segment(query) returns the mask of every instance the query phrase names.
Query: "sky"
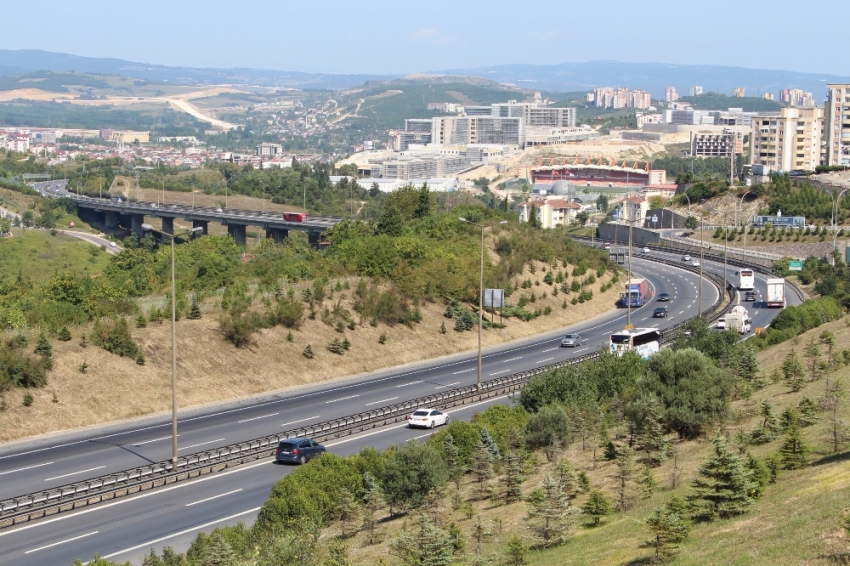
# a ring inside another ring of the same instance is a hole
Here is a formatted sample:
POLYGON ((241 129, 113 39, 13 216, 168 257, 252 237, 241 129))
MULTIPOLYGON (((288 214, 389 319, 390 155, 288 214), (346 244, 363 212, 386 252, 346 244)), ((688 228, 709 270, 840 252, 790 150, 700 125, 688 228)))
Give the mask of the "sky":
POLYGON ((549 64, 601 60, 724 65, 850 75, 847 35, 840 17, 846 15, 847 0, 812 0, 804 4, 787 0, 661 0, 588 2, 571 0, 506 1, 429 0, 416 2, 408 0, 264 0, 145 0, 133 3, 108 0, 31 0, 4 4, 0 49, 37 49, 94 57, 111 57, 173 66, 268 69, 309 72, 399 74, 510 64, 549 64))

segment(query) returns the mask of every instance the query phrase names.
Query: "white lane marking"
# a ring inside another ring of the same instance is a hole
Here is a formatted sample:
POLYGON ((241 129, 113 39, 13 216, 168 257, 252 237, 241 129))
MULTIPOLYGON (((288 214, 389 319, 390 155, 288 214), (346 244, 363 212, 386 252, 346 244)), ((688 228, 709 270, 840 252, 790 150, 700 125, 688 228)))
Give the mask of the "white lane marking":
POLYGON ((185 507, 193 506, 202 503, 206 502, 222 497, 235 493, 242 491, 242 487, 238 489, 234 490, 224 493, 217 495, 201 500, 190 503, 185 505, 185 507))
POLYGON ((61 541, 47 545, 37 548, 26 551, 25 550, 25 554, 29 554, 35 552, 49 548, 60 545, 100 533, 97 531, 93 532, 89 533, 61 541))
POLYGON ((146 548, 163 541, 192 532, 200 530, 215 524, 231 520, 244 515, 259 511, 262 507, 257 507, 223 518, 219 519, 163 537, 145 542, 145 543, 131 547, 103 557, 102 558, 107 559, 142 548, 146 548))
POLYGON ((280 413, 271 413, 273 414, 269 414, 261 416, 251 418, 238 421, 238 425, 239 424, 252 421, 261 419, 273 416, 276 416, 280 413))
POLYGON ((429 433, 415 437, 413 438, 417 440, 423 438, 428 437, 434 434, 434 432, 429 432, 429 433))
POLYGON ((364 406, 370 406, 378 404, 384 403, 395 400, 399 398, 397 395, 396 397, 385 399, 383 400, 370 403, 368 403, 364 406))
POLYGON ((399 385, 396 386, 396 388, 406 387, 407 386, 420 383, 423 381, 419 380, 417 381, 415 381, 399 385))
POLYGON ((584 348, 577 350, 576 351, 576 352, 580 352, 584 351, 588 349, 586 346, 585 348, 584 348))
POLYGON ((681 310, 678 314, 680 315, 684 313, 684 309, 682 312, 681 310))
POLYGON ((287 426, 300 423, 314 419, 321 417, 319 416, 321 415, 317 415, 315 416, 299 420, 286 423, 284 423, 280 426, 287 426))
POLYGON ((503 360, 502 363, 506 363, 508 362, 517 360, 522 359, 522 356, 518 356, 507 360, 503 360))
MULTIPOLYGON (((329 447, 333 447, 345 443, 384 433, 393 430, 403 428, 407 428, 408 424, 400 424, 402 425, 393 426, 353 437, 351 437, 332 443, 325 443, 324 446, 329 447)), ((487 399, 482 401, 461 407, 462 409, 466 409, 511 397, 508 395, 498 397, 487 399)), ((4 532, 0 530, 0 536, 3 536, 4 532)))
POLYGON ((268 466, 271 460, 270 459, 242 467, 236 468, 231 471, 218 473, 213 475, 203 477, 194 481, 183 483, 179 483, 171 487, 149 491, 135 497, 127 498, 123 498, 117 501, 84 509, 72 514, 60 515, 55 518, 28 524, 14 530, 5 530, 0 531, 0 537, 31 529, 94 512, 159 494, 204 482, 255 468, 261 466, 268 466))
POLYGON ((50 478, 45 479, 44 481, 48 481, 60 479, 74 475, 85 473, 105 468, 106 465, 92 468, 85 470, 70 473, 50 478))
POLYGON ((0 475, 4 475, 27 470, 52 464, 55 462, 49 462, 36 465, 35 465, 8 471, 0 472, 0 475))
POLYGON ((491 376, 497 375, 503 373, 509 372, 511 371, 510 367, 509 369, 507 369, 496 372, 489 374, 491 376))
POLYGON ((453 374, 451 375, 455 375, 468 372, 474 371, 477 368, 471 368, 469 369, 463 370, 451 373, 453 374))
POLYGON ((325 404, 338 402, 358 397, 360 396, 360 394, 356 394, 354 395, 345 397, 329 401, 326 401, 325 404))
POLYGON ((551 357, 543 360, 537 361, 536 364, 539 364, 544 363, 548 361, 550 361, 554 359, 555 358, 551 357))
MULTIPOLYGON (((173 437, 170 435, 168 436, 162 437, 142 442, 138 443, 132 444, 132 446, 136 447, 155 442, 168 439, 170 439, 173 437)), ((177 436, 179 437, 179 433, 177 436)))
POLYGON ((223 441, 226 439, 224 438, 220 438, 215 440, 201 443, 182 447, 178 448, 178 450, 183 450, 197 447, 218 442, 223 441))
POLYGON ((443 385, 438 385, 440 386, 435 387, 435 389, 439 389, 449 387, 460 384, 460 382, 456 382, 452 383, 443 385))
POLYGON ((552 348, 545 350, 541 351, 541 353, 549 352, 550 351, 556 350, 559 348, 557 347, 553 348, 552 348))

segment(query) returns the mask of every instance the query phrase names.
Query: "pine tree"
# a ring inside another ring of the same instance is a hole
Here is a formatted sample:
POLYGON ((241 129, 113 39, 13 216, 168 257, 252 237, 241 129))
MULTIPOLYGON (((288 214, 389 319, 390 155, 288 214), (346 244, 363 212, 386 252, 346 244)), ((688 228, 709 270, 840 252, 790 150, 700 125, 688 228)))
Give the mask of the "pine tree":
POLYGON ((807 465, 809 449, 803 437, 799 426, 795 419, 787 429, 785 438, 779 452, 782 465, 782 469, 791 470, 801 469, 807 465))
POLYGON ((452 435, 448 433, 443 442, 443 451, 446 462, 447 470, 448 474, 447 479, 455 483, 456 488, 460 490, 460 481, 463 472, 460 461, 459 454, 459 449, 455 443, 452 435))
POLYGON ((444 321, 441 321, 440 329, 440 333, 444 335, 445 333, 446 335, 447 331, 446 326, 444 321))
POLYGON ((669 442, 665 439, 661 406, 655 395, 635 402, 630 413, 630 418, 635 436, 635 450, 640 456, 640 461, 645 464, 654 467, 658 466, 669 457, 669 442))
POLYGON ((836 343, 836 339, 834 334, 828 330, 824 330, 819 336, 819 342, 824 345, 827 349, 827 361, 828 365, 832 365, 834 348, 836 343))
POLYGON ((770 479, 770 472, 765 464, 764 464, 747 452, 747 460, 745 465, 752 473, 753 480, 756 482, 756 488, 750 493, 754 499, 762 496, 765 486, 766 486, 770 479))
POLYGON ((342 344, 338 338, 334 338, 334 339, 329 345, 328 343, 327 349, 331 352, 339 355, 343 355, 343 348, 342 344))
POLYGON ((479 499, 483 499, 489 496, 491 491, 490 481, 494 475, 492 455, 481 438, 479 438, 473 456, 473 462, 472 471, 477 485, 476 490, 476 494, 479 499))
POLYGON ((569 501, 563 492, 562 487, 556 478, 547 473, 543 481, 543 485, 537 496, 530 499, 528 505, 528 515, 532 523, 530 527, 540 547, 547 547, 558 545, 567 541, 573 532, 575 516, 580 513, 578 508, 571 506, 569 501))
POLYGON ((503 482, 503 494, 505 503, 508 504, 518 501, 522 498, 521 484, 525 479, 519 457, 510 449, 505 455, 505 474, 503 482))
POLYGON ((630 507, 633 498, 635 474, 636 473, 634 460, 635 452, 630 446, 623 446, 618 451, 616 460, 617 470, 615 478, 617 493, 617 506, 619 511, 624 512, 630 507))
POLYGON ((491 456, 494 461, 498 460, 500 457, 500 452, 498 447, 495 441, 492 437, 487 427, 486 426, 481 428, 480 433, 481 440, 487 449, 491 456))
POLYGON ((139 351, 135 359, 136 364, 139 365, 145 365, 146 361, 146 359, 143 353, 144 352, 139 351))
POLYGON ((363 496, 364 508, 362 528, 367 534, 367 538, 368 544, 374 544, 380 541, 382 534, 378 520, 376 517, 377 512, 384 507, 385 502, 382 490, 370 473, 367 472, 363 474, 363 481, 364 491, 363 496))
POLYGON ((64 341, 66 342, 71 340, 72 338, 70 331, 66 327, 62 327, 59 332, 58 334, 58 338, 60 341, 64 341))
POLYGON ((136 327, 139 328, 145 328, 147 325, 147 320, 144 314, 145 313, 140 312, 137 316, 136 319, 136 327))
POLYGON ((713 441, 715 450, 714 456, 708 459, 699 469, 699 475, 692 483, 693 492, 688 498, 697 513, 711 520, 730 517, 744 513, 747 507, 753 503, 752 493, 757 485, 750 470, 746 467, 740 457, 730 451, 724 438, 718 434, 713 441))
POLYGON ((314 358, 314 353, 309 343, 305 348, 303 352, 304 357, 310 359, 314 358))
POLYGON ((600 523, 603 517, 611 513, 611 504, 601 491, 597 490, 592 490, 589 494, 588 499, 582 507, 583 513, 591 517, 594 526, 598 526, 600 523))
POLYGON ((528 564, 526 556, 527 552, 527 549, 521 537, 516 535, 508 540, 506 553, 505 554, 505 566, 525 566, 528 564))
POLYGON ((646 520, 646 524, 653 536, 649 543, 655 550, 656 561, 666 561, 674 556, 678 544, 686 539, 690 531, 691 525, 686 515, 680 510, 681 506, 674 501, 655 510, 651 516, 646 520))
POLYGON ((817 414, 818 408, 814 401, 808 397, 804 397, 798 405, 799 422, 802 427, 810 426, 816 423, 819 418, 817 414))
POLYGON ((759 369, 759 364, 753 348, 750 344, 746 343, 739 347, 734 369, 737 377, 742 380, 752 385, 755 384, 759 369))
POLYGON ((773 404, 766 399, 761 402, 760 411, 762 418, 761 426, 752 433, 751 437, 753 442, 758 443, 766 443, 775 440, 780 433, 782 429, 780 422, 773 411, 773 404))
POLYGON ((578 483, 578 489, 580 493, 586 493, 590 491, 591 486, 589 477, 585 471, 580 471, 577 477, 578 483))
POLYGON ((38 354, 46 358, 52 357, 52 347, 49 342, 46 336, 42 332, 39 336, 37 345, 34 351, 34 353, 38 354))
POLYGON ((347 538, 356 535, 356 526, 361 514, 361 510, 357 502, 349 490, 342 489, 336 502, 337 519, 340 521, 340 533, 343 538, 347 538))
POLYGON ((417 517, 417 524, 413 532, 405 530, 390 546, 392 553, 396 555, 405 566, 447 566, 451 563, 453 551, 453 541, 446 531, 436 526, 426 514, 422 513, 417 517))
POLYGON ((801 390, 804 384, 804 370, 793 348, 786 357, 782 364, 781 368, 784 379, 786 383, 793 393, 801 390))
POLYGON ((811 361, 810 362, 811 381, 815 381, 817 378, 818 363, 820 355, 820 349, 813 339, 812 339, 806 347, 804 351, 804 356, 811 361))
POLYGON ((653 475, 651 468, 645 464, 638 475, 637 483, 640 487, 642 494, 642 498, 646 499, 652 496, 652 495, 658 487, 658 484, 653 475))
POLYGON ((189 312, 187 318, 191 320, 197 320, 202 318, 202 313, 201 308, 196 295, 193 295, 191 304, 189 312))
POLYGON ((577 496, 579 489, 577 477, 574 469, 567 459, 562 459, 556 464, 554 472, 556 477, 561 484, 563 490, 566 496, 571 500, 577 496))
POLYGON ((845 424, 840 417, 840 409, 846 396, 846 392, 841 382, 836 380, 829 386, 824 397, 821 401, 821 405, 827 413, 828 423, 827 429, 833 453, 837 453, 841 448, 850 438, 850 432, 845 424))

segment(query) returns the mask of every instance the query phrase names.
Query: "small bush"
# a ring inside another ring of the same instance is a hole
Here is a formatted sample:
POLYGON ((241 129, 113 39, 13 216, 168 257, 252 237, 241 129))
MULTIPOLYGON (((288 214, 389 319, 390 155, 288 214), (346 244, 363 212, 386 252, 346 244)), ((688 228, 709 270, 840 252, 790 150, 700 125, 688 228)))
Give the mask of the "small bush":
POLYGON ((91 334, 91 340, 96 345, 111 353, 124 357, 136 358, 139 353, 139 348, 136 342, 131 337, 126 319, 123 317, 119 317, 114 321, 97 321, 95 324, 91 334))
POLYGON ((70 331, 66 327, 62 327, 59 332, 58 335, 58 339, 65 342, 70 341, 72 338, 70 331))
POLYGON ((314 358, 314 354, 312 349, 310 345, 308 344, 305 348, 303 352, 304 357, 309 358, 307 359, 312 359, 314 358))
POLYGON ((28 392, 24 394, 23 399, 23 406, 28 407, 32 405, 34 401, 34 396, 30 393, 28 392))
POLYGON ((379 337, 378 340, 379 344, 385 344, 387 339, 386 333, 382 333, 379 337))

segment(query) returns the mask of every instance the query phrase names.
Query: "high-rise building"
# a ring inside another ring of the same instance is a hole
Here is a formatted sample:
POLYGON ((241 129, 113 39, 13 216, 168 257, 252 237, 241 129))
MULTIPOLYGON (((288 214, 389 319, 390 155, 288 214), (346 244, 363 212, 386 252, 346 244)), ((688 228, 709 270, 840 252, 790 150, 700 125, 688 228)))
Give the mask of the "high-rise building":
POLYGON ((824 130, 825 150, 825 164, 831 166, 850 165, 850 84, 827 84, 827 100, 825 110, 825 126, 824 130))
POLYGON ((824 131, 824 108, 814 107, 786 107, 775 113, 760 113, 752 117, 752 126, 753 130, 751 160, 753 164, 765 165, 776 171, 813 170, 822 162, 824 131))
POLYGON ((703 87, 698 85, 690 88, 690 96, 699 96, 703 94, 703 87))
POLYGON ((665 90, 665 102, 674 102, 678 100, 679 96, 676 87, 667 87, 665 90))
POLYGON ((788 104, 792 106, 815 106, 814 99, 812 92, 803 91, 800 89, 782 89, 779 93, 780 101, 788 104))
POLYGON ((743 133, 739 131, 724 129, 722 133, 708 132, 691 132, 690 137, 690 155, 694 157, 715 157, 730 158, 733 152, 739 156, 743 151, 743 133))
POLYGON ((746 95, 746 89, 743 87, 734 87, 732 91, 732 96, 735 97, 745 97, 746 95))
POLYGON ((576 109, 571 107, 554 107, 539 103, 522 103, 514 101, 510 101, 506 103, 496 103, 489 106, 463 106, 465 116, 481 116, 523 118, 526 126, 541 126, 559 128, 570 128, 576 126, 576 109))
POLYGON ((614 88, 612 87, 599 87, 594 89, 593 93, 588 93, 588 101, 593 101, 596 107, 612 109, 625 108, 634 108, 645 109, 651 107, 651 93, 639 89, 633 90, 623 87, 614 88))
POLYGON ((762 98, 768 100, 775 100, 775 95, 774 97, 773 93, 767 92, 762 94, 762 98))
POLYGON ((525 119, 520 117, 501 117, 475 115, 471 116, 447 117, 432 117, 432 143, 442 145, 455 144, 459 145, 480 144, 488 144, 507 145, 523 147, 525 143, 525 119))

